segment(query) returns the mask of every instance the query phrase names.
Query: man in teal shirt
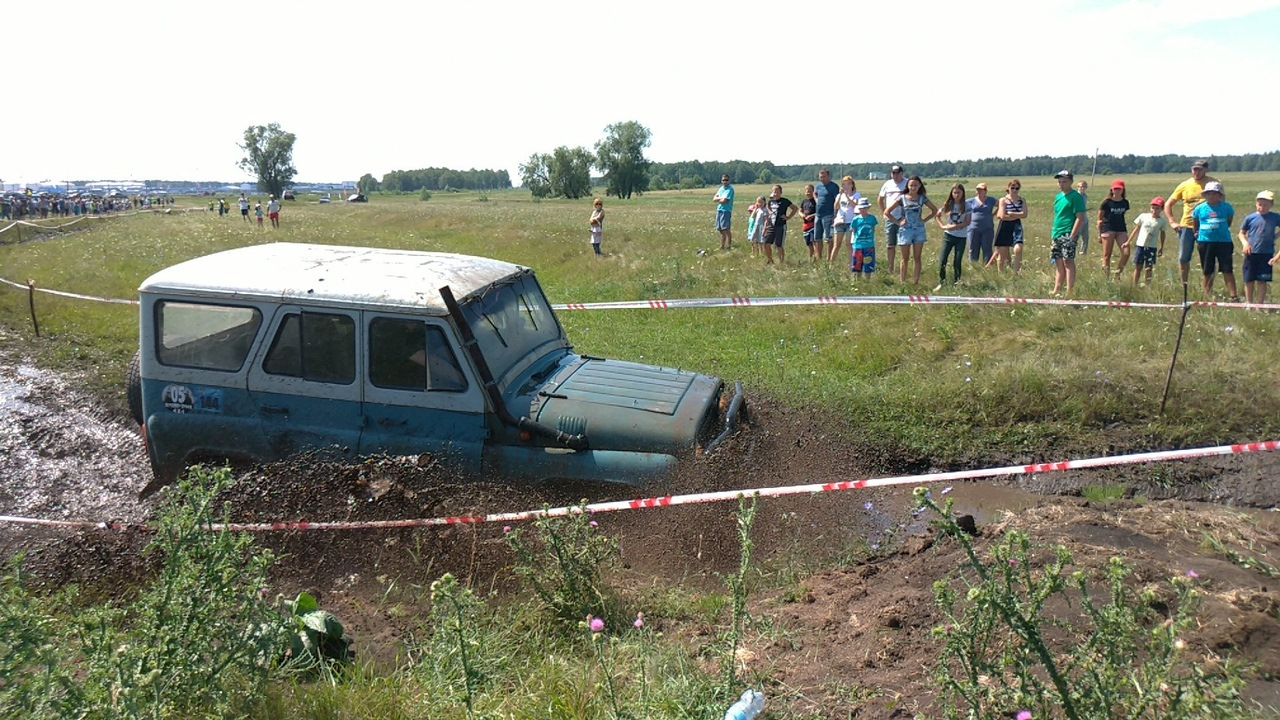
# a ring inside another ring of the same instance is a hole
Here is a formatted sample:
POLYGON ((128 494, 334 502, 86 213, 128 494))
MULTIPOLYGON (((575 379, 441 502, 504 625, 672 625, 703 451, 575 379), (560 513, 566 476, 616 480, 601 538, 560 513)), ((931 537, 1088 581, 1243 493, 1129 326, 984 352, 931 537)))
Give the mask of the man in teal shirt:
POLYGON ((1065 293, 1070 294, 1074 286, 1076 270, 1075 259, 1079 235, 1086 222, 1085 202, 1081 194, 1072 188, 1073 174, 1068 170, 1062 170, 1054 176, 1059 186, 1059 192, 1055 198, 1052 231, 1051 261, 1055 264, 1055 282, 1052 295, 1058 295, 1065 284, 1065 293))
POLYGON ((732 240, 731 222, 734 196, 734 190, 730 183, 730 177, 726 173, 722 178, 722 186, 717 192, 714 197, 717 207, 715 226, 720 236, 721 244, 721 249, 730 249, 732 240))

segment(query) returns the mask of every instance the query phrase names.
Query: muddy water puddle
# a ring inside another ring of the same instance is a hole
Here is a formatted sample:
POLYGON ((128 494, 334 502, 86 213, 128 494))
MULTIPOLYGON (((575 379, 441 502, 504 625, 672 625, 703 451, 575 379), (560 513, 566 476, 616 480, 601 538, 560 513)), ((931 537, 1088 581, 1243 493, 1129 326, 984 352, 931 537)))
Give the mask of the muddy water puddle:
POLYGON ((0 513, 51 519, 95 520, 120 519, 131 521, 143 520, 149 508, 136 495, 149 477, 150 472, 139 434, 98 406, 87 394, 79 390, 73 381, 0 355, 0 513))

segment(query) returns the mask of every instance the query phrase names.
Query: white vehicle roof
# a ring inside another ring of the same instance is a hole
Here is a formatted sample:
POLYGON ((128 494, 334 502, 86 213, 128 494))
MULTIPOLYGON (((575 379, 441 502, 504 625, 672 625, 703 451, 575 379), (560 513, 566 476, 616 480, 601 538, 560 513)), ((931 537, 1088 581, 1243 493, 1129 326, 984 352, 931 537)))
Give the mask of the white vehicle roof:
POLYGON ((272 243, 229 250, 189 260, 159 271, 145 280, 139 288, 140 293, 219 299, 264 300, 353 307, 398 307, 440 316, 447 313, 438 289, 448 285, 459 302, 513 276, 532 272, 523 266, 486 258, 450 253, 292 243, 272 243))

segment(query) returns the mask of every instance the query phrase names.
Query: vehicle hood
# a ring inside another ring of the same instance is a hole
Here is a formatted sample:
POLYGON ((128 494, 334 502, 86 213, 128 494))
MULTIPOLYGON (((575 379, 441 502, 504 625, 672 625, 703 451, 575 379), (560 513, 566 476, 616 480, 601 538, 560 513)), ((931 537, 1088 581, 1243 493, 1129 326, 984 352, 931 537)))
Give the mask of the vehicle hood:
POLYGON ((571 434, 585 434, 590 448, 599 449, 673 453, 692 450, 706 424, 714 420, 713 413, 722 384, 718 378, 676 369, 621 361, 578 356, 573 356, 572 361, 565 363, 547 380, 530 400, 529 418, 571 434))

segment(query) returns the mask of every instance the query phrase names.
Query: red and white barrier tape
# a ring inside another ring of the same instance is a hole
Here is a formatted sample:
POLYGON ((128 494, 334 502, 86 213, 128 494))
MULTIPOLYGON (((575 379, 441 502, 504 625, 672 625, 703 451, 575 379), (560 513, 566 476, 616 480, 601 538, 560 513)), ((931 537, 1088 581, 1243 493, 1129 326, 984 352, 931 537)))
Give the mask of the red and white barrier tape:
MULTIPOLYGON (((918 305, 922 304, 985 305, 1032 305, 1163 309, 1182 309, 1183 303, 1156 303, 1123 301, 1079 300, 1055 298, 989 297, 903 295, 899 296, 825 296, 803 297, 744 297, 665 299, 552 304, 552 310, 563 311, 638 309, 669 309, 830 305, 918 305)), ((117 304, 139 305, 137 300, 110 298, 47 289, 36 287, 35 291, 70 298, 117 304)), ((1236 309, 1280 309, 1280 304, 1221 303, 1213 301, 1190 301, 1191 307, 1216 307, 1236 309)), ((25 290, 28 286, 0 277, 0 283, 25 290)))
MULTIPOLYGON (((766 297, 760 298, 743 297, 624 301, 552 304, 552 310, 681 309, 694 308, 792 306, 813 305, 944 304, 975 305, 1041 305, 1162 309, 1182 309, 1183 303, 1162 303, 1065 299, 1055 298, 982 297, 913 295, 890 296, 871 296, 766 297)), ((1280 304, 1221 303, 1212 301, 1194 301, 1187 303, 1194 307, 1216 307, 1250 309, 1280 309, 1280 304)))
MULTIPOLYGON (((539 516, 564 516, 580 512, 599 513, 725 501, 745 496, 776 497, 878 487, 942 482, 1077 469, 1082 469, 1280 450, 1280 440, 1200 448, 1140 453, 1125 455, 958 471, 800 485, 677 495, 595 503, 584 506, 573 506, 481 515, 374 521, 313 522, 297 521, 262 523, 218 523, 207 526, 212 531, 257 532, 316 530, 346 530, 402 528, 523 521, 539 516)), ((126 523, 49 520, 0 515, 0 523, 5 523, 77 528, 124 528, 126 523)))

